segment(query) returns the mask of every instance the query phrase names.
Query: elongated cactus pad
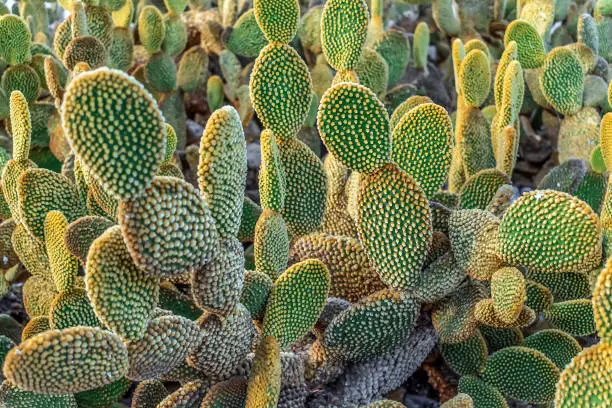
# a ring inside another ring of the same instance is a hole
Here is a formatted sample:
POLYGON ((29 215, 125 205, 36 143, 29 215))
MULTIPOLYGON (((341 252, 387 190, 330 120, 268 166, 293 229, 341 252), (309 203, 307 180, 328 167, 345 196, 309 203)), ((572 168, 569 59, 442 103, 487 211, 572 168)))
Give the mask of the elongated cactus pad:
POLYGON ((420 269, 425 258, 432 234, 429 206, 424 192, 413 179, 393 164, 389 164, 373 174, 366 177, 360 187, 358 225, 359 234, 369 258, 376 266, 383 282, 397 289, 410 289, 415 287, 420 269), (391 211, 387 213, 378 211, 381 205, 391 211))
POLYGON ((118 226, 114 226, 105 232, 93 242, 88 255, 86 281, 87 291, 99 319, 111 330, 127 340, 136 340, 142 337, 146 329, 147 321, 150 317, 157 303, 159 294, 159 279, 149 277, 134 264, 129 254, 118 226))
POLYGON ((127 350, 118 336, 108 331, 90 327, 75 327, 62 330, 53 330, 42 333, 27 340, 8 353, 3 370, 6 378, 23 390, 56 395, 69 394, 92 389, 112 382, 125 375, 127 371, 128 356, 127 350))
POLYGON ((208 207, 195 188, 188 183, 173 177, 156 177, 143 196, 133 200, 121 201, 118 210, 118 217, 124 239, 134 263, 150 276, 171 277, 189 272, 192 268, 202 266, 213 258, 218 246, 218 237, 214 220, 208 207))

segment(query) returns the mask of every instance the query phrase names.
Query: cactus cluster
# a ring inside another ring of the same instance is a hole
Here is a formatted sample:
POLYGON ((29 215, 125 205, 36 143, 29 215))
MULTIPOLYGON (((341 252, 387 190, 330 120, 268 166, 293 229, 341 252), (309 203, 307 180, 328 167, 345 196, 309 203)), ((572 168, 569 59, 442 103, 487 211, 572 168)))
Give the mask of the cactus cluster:
POLYGON ((608 171, 612 165, 612 2, 608 0, 401 0, 328 0, 322 4, 293 0, 18 0, 10 9, 0 4, 0 295, 13 299, 0 304, 0 407, 115 408, 226 408, 395 407, 414 406, 408 378, 418 370, 427 377, 435 407, 506 408, 513 406, 592 408, 612 406, 612 189, 608 171), (542 146, 551 150, 542 171, 533 171, 526 158, 542 146), (525 172, 538 173, 529 189, 523 188, 525 172), (10 302, 17 310, 1 309, 10 302))

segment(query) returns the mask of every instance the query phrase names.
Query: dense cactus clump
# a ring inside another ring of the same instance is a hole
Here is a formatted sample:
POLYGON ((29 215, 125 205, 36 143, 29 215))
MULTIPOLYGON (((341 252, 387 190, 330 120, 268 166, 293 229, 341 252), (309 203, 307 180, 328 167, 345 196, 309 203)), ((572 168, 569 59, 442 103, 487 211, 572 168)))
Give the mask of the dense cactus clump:
POLYGON ((612 186, 612 1, 571 0, 332 0, 312 2, 293 0, 215 1, 193 0, 16 0, 0 6, 0 365, 0 408, 390 408, 413 407, 471 408, 603 408, 612 406, 612 186))

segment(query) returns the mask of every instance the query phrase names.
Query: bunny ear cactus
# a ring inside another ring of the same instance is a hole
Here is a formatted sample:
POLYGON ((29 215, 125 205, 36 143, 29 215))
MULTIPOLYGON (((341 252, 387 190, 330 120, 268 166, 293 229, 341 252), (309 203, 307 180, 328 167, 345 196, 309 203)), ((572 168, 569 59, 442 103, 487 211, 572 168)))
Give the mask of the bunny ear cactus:
POLYGON ((507 48, 512 41, 516 42, 516 46, 517 58, 521 65, 524 69, 537 68, 542 66, 546 57, 546 52, 542 38, 533 25, 526 21, 522 20, 515 20, 507 27, 504 38, 504 43, 507 48))
POLYGON ((64 235, 67 228, 68 222, 65 216, 60 211, 51 211, 46 214, 44 224, 45 240, 52 276, 58 291, 63 291, 71 289, 74 285, 74 282, 78 272, 78 260, 69 252, 64 240, 64 235))
POLYGON ((313 327, 322 311, 330 287, 330 277, 327 268, 321 261, 313 259, 295 264, 284 272, 276 281, 269 298, 263 323, 263 336, 272 336, 277 340, 281 348, 286 348, 306 334, 313 327))
POLYGON ((173 177, 155 177, 143 196, 133 200, 120 201, 118 212, 118 218, 122 233, 131 256, 137 266, 150 276, 169 277, 187 273, 192 269, 206 264, 214 257, 218 244, 218 236, 210 210, 195 188, 188 183, 173 177))
POLYGON ((586 203, 565 193, 548 190, 537 190, 525 194, 512 204, 506 213, 499 230, 500 251, 504 261, 514 265, 520 265, 544 272, 556 272, 589 271, 601 261, 601 232, 597 216, 586 203))
POLYGON ((294 138, 304 122, 309 109, 312 95, 312 83, 307 66, 295 50, 288 45, 284 44, 271 43, 262 50, 254 65, 249 86, 254 109, 265 127, 269 129, 280 139, 294 138))
POLYGON ((336 316, 325 330, 322 344, 328 355, 337 359, 356 362, 371 359, 379 356, 396 346, 410 334, 419 310, 417 302, 408 294, 389 289, 384 289, 362 299, 336 316), (386 316, 386 319, 380 319, 376 316, 386 316))
POLYGON ((106 218, 95 216, 82 217, 71 223, 66 227, 66 231, 64 235, 64 239, 66 247, 71 254, 79 259, 83 266, 87 261, 87 254, 93 241, 101 235, 106 230, 115 224, 106 218))
POLYGON ((249 378, 245 408, 275 408, 277 405, 281 388, 281 361, 280 348, 276 338, 269 336, 262 339, 256 351, 254 362, 251 374, 249 378))
POLYGON ((226 106, 214 112, 209 119, 200 142, 200 159, 197 172, 200 191, 215 221, 216 227, 220 237, 236 236, 239 228, 246 180, 246 143, 239 115, 233 107, 226 106))
POLYGON ((137 340, 143 336, 149 319, 158 301, 159 293, 159 279, 148 276, 133 263, 122 236, 120 226, 114 226, 106 231, 92 243, 87 260, 87 268, 86 285, 88 294, 98 318, 109 328, 127 340, 137 340))
POLYGON ((451 121, 445 109, 438 105, 431 103, 426 103, 418 106, 406 113, 393 129, 392 138, 392 156, 395 163, 418 183, 428 198, 437 191, 446 179, 450 165, 453 137, 451 121), (424 161, 430 164, 423 166, 424 161))
POLYGON ((354 71, 360 58, 362 50, 366 40, 369 16, 368 7, 365 1, 333 0, 326 2, 321 19, 321 39, 322 49, 330 65, 338 72, 354 71))
POLYGON ((285 222, 280 214, 271 210, 265 209, 259 218, 255 230, 255 238, 254 249, 256 270, 267 275, 274 281, 286 269, 288 261, 290 245, 289 236, 285 222))
POLYGON ((569 335, 561 331, 553 329, 548 329, 540 331, 529 336, 525 340, 524 346, 541 352, 545 355, 561 370, 568 365, 575 356, 582 351, 582 348, 576 339, 569 335))
POLYGON ((547 55, 540 74, 540 79, 541 89, 547 101, 559 112, 565 115, 570 115, 575 113, 581 108, 583 100, 584 80, 584 72, 580 62, 573 52, 565 48, 557 47, 547 55))
POLYGON ((488 358, 483 371, 483 378, 486 383, 495 387, 506 397, 526 401, 532 403, 546 403, 554 400, 555 385, 559 379, 560 372, 553 362, 542 353, 538 351, 524 347, 509 347, 493 354, 488 358))
POLYGON ((64 291, 57 294, 53 300, 49 312, 48 323, 51 329, 59 330, 71 327, 81 326, 96 327, 101 327, 101 324, 96 315, 84 289, 75 288, 68 291, 64 291))
POLYGON ((4 365, 4 374, 6 378, 21 389, 46 394, 60 395, 85 391, 108 384, 122 377, 127 373, 128 363, 128 353, 120 338, 111 332, 91 327, 75 327, 62 330, 53 330, 42 333, 27 340, 9 352, 4 365))
POLYGON ((30 49, 31 43, 31 33, 24 20, 17 16, 10 14, 6 14, 0 18, 0 55, 2 59, 12 66, 23 64, 30 61, 31 57, 31 53, 30 49))
POLYGON ((141 195, 148 188, 157 172, 164 153, 166 134, 165 125, 157 105, 149 93, 145 91, 141 84, 123 72, 104 68, 82 74, 72 80, 66 92, 62 109, 62 123, 67 137, 72 147, 82 162, 112 196, 118 199, 130 199, 141 195), (116 123, 115 127, 108 127, 105 123, 116 123), (106 104, 107 100, 114 100, 113 104, 106 104))

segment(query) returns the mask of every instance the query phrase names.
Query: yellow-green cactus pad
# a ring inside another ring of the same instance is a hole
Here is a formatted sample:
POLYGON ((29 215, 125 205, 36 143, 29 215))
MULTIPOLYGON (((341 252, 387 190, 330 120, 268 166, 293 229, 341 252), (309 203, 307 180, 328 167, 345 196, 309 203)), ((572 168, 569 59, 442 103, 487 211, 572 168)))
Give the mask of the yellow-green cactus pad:
POLYGON ((230 377, 237 367, 246 357, 251 350, 251 346, 256 330, 248 310, 242 304, 237 304, 233 311, 224 318, 212 313, 206 313, 197 321, 204 335, 204 339, 200 345, 194 349, 187 359, 187 363, 208 377, 214 380, 221 380, 230 377))
POLYGON ((172 13, 166 13, 164 16, 164 23, 166 27, 166 32, 162 46, 162 50, 171 57, 175 57, 182 53, 187 43, 187 28, 185 23, 180 15, 172 13))
POLYGON ((233 107, 226 106, 214 112, 209 119, 200 142, 198 172, 198 182, 202 196, 208 206, 215 221, 218 233, 222 237, 236 236, 239 228, 246 180, 246 143, 239 115, 233 107))
POLYGON ((610 261, 608 261, 605 268, 600 272, 593 294, 593 303, 594 317, 598 334, 602 341, 612 343, 612 324, 610 311, 612 307, 612 293, 610 281, 612 280, 612 265, 610 261))
POLYGON ((526 280, 525 282, 526 294, 525 305, 532 309, 537 313, 539 312, 543 312, 551 306, 553 302, 553 296, 547 287, 541 284, 531 280, 526 280))
POLYGON ((25 311, 31 317, 48 315, 54 298, 57 292, 55 290, 55 285, 50 281, 37 276, 29 277, 23 286, 23 303, 25 311))
POLYGON ((160 11, 154 6, 149 5, 144 7, 140 13, 138 20, 138 32, 141 43, 149 54, 154 54, 160 50, 166 34, 166 27, 163 21, 163 17, 160 11))
POLYGON ((269 0, 256 0, 252 3, 257 23, 267 40, 272 43, 287 44, 295 37, 298 27, 300 12, 300 5, 298 0, 284 0, 281 2, 269 0))
POLYGON ((447 177, 451 159, 451 153, 453 146, 453 136, 451 120, 445 109, 438 105, 431 103, 426 103, 419 105, 405 114, 393 129, 392 138, 392 157, 397 166, 409 175, 420 185, 427 197, 438 191, 447 177))
POLYGON ((20 208, 18 198, 18 182, 20 175, 28 169, 38 167, 35 163, 28 159, 24 160, 16 160, 12 159, 7 162, 2 171, 1 188, 2 186, 2 194, 9 208, 12 218, 16 221, 21 221, 20 208))
POLYGON ((418 303, 408 294, 395 291, 391 289, 385 289, 364 298, 339 314, 333 319, 325 331, 323 341, 323 345, 328 353, 335 357, 348 361, 359 361, 366 360, 380 356, 396 346, 410 334, 419 310, 418 303))
POLYGON ((485 339, 489 353, 492 353, 507 347, 523 345, 524 341, 524 338, 521 330, 517 328, 503 329, 497 328, 493 328, 489 326, 481 326, 479 330, 485 339))
POLYGON ((482 280, 489 280, 495 271, 499 269, 503 264, 498 247, 498 232, 500 221, 493 215, 486 211, 474 209, 454 211, 449 218, 449 230, 448 234, 457 264, 472 278, 482 280))
POLYGON ((159 280, 148 276, 133 263, 123 239, 119 226, 114 226, 106 231, 92 243, 88 256, 86 281, 87 291, 97 316, 105 325, 126 340, 136 340, 142 337, 145 333, 147 322, 157 303, 159 294, 159 280))
POLYGON ((76 154, 109 194, 118 199, 128 199, 140 196, 150 184, 159 167, 166 145, 166 134, 164 121, 155 101, 139 82, 121 71, 102 68, 94 71, 84 73, 72 80, 67 90, 62 107, 62 121, 64 130, 69 141, 76 154))
POLYGON ((518 56, 518 47, 516 41, 512 40, 506 44, 505 49, 499 61, 494 81, 494 89, 495 105, 497 109, 501 109, 502 105, 502 97, 503 93, 504 81, 506 70, 510 62, 517 60, 518 56))
POLYGON ((524 347, 510 347, 492 354, 487 360, 483 373, 483 378, 486 383, 496 388, 506 397, 537 404, 552 401, 555 394, 555 385, 559 378, 560 372, 553 362, 542 353, 538 351, 524 347))
POLYGON ((256 271, 267 274, 273 281, 286 269, 288 260, 290 244, 286 225, 281 215, 271 210, 265 209, 259 219, 256 226, 255 233, 254 251, 256 271))
POLYGON ((51 273, 49 261, 45 247, 40 241, 36 239, 26 230, 24 226, 20 223, 15 228, 11 237, 11 242, 15 252, 21 262, 31 275, 39 277, 51 281, 51 273))
POLYGON ((53 395, 36 393, 23 390, 15 386, 9 381, 4 381, 0 387, 0 403, 4 404, 9 407, 16 408, 79 408, 73 395, 53 395))
POLYGON ((500 319, 495 311, 494 304, 492 299, 484 299, 477 303, 474 312, 474 316, 481 324, 495 328, 503 329, 514 328, 520 328, 528 326, 534 322, 536 316, 534 311, 527 306, 523 306, 519 313, 517 319, 509 323, 508 323, 500 319))
POLYGON ((273 286, 273 281, 266 274, 255 271, 246 271, 245 274, 243 289, 240 299, 240 303, 246 307, 250 313, 253 319, 261 320, 270 294, 273 286))
POLYGON ((271 43, 262 50, 254 65, 249 85, 253 107, 264 126, 270 129, 278 139, 286 139, 295 137, 303 123, 309 110, 312 94, 312 83, 307 66, 294 49, 287 45, 271 43))
POLYGON ((321 225, 325 208, 327 188, 327 177, 321 160, 315 155, 311 149, 302 142, 296 139, 290 139, 279 143, 280 158, 286 177, 286 196, 285 205, 281 213, 287 225, 288 231, 294 236, 298 237, 312 232, 321 225))
POLYGON ((324 9, 321 19, 321 39, 322 49, 330 65, 337 71, 353 71, 359 60, 363 46, 366 40, 369 15, 367 2, 360 0, 332 0, 325 3, 324 9))
POLYGON ((383 289, 385 286, 370 263, 361 243, 355 238, 343 236, 337 236, 321 233, 314 233, 302 237, 295 242, 292 247, 292 258, 301 261, 309 259, 318 259, 326 265, 330 272, 331 284, 329 296, 342 298, 352 302, 356 302, 363 297, 383 289))
POLYGON ((588 274, 581 272, 547 273, 540 273, 536 271, 527 270, 526 277, 533 280, 546 287, 552 294, 556 302, 562 302, 568 300, 572 300, 590 297, 591 293, 588 274))
POLYGON ((322 311, 327 297, 330 285, 330 275, 325 265, 319 260, 312 259, 295 264, 284 272, 276 281, 269 298, 263 325, 263 336, 274 336, 278 341, 281 348, 287 347, 305 335, 313 327, 322 311))
POLYGON ((51 211, 47 213, 44 223, 44 228, 46 245, 52 276, 58 291, 70 290, 74 284, 74 280, 78 272, 78 259, 71 254, 68 250, 65 243, 64 236, 68 223, 66 218, 60 211, 51 211))
MULTIPOLYGON (((315 54, 320 54, 322 53, 321 38, 321 26, 320 22, 323 11, 323 6, 318 5, 309 8, 302 17, 298 29, 298 37, 302 46, 306 49, 315 54)), ((322 59, 327 66, 327 63, 324 56, 322 55, 322 59)), ((321 57, 317 57, 318 60, 321 57)))
POLYGON ((256 58, 260 52, 268 43, 266 37, 257 23, 254 10, 250 9, 239 17, 233 26, 225 45, 229 50, 235 54, 249 58, 256 58))
POLYGON ((244 265, 245 261, 243 248, 235 236, 219 240, 219 249, 214 259, 202 266, 193 270, 191 277, 191 290, 194 301, 200 308, 223 315, 232 311, 239 300, 244 279, 244 265))
POLYGON ((211 388, 206 396, 203 400, 200 408, 214 408, 218 407, 233 408, 241 408, 245 407, 246 401, 247 383, 246 379, 237 377, 216 384, 211 388))
POLYGON ((469 375, 460 377, 458 388, 458 392, 466 394, 472 398, 475 407, 490 408, 508 408, 508 405, 505 399, 498 389, 486 383, 481 379, 475 376, 469 375))
POLYGON ((432 236, 432 229, 429 205, 423 190, 412 178, 393 164, 389 164, 364 179, 360 187, 358 200, 359 204, 358 225, 359 234, 369 258, 377 268, 383 282, 397 289, 410 289, 415 287, 420 269, 425 258, 432 236), (379 211, 380 206, 390 209, 386 212, 379 211))
POLYGON ((534 68, 539 68, 543 64, 546 57, 546 52, 542 38, 534 27, 529 22, 522 20, 514 20, 507 28, 505 32, 504 41, 505 46, 509 47, 510 42, 515 41, 517 46, 517 58, 523 68, 527 69, 534 68))
POLYGON ((563 302, 553 303, 549 309, 545 313, 545 318, 553 327, 563 331, 573 336, 587 336, 595 333, 596 327, 594 317, 594 310, 593 305, 589 299, 577 299, 563 302))
POLYGON ((558 135, 559 162, 563 163, 570 159, 582 159, 588 162, 595 146, 599 143, 600 131, 600 116, 597 110, 591 107, 586 107, 581 109, 573 115, 567 116, 562 120, 558 135))
POLYGON ((253 366, 249 378, 245 408, 275 408, 277 405, 281 388, 281 361, 280 348, 276 338, 269 336, 262 339, 259 344, 255 354, 253 366))
POLYGON ((402 31, 397 29, 391 29, 385 32, 382 36, 373 46, 376 52, 382 56, 388 65, 388 80, 387 85, 392 86, 400 80, 404 74, 409 62, 410 56, 410 43, 404 35, 402 31))
POLYGON ((177 83, 177 67, 172 57, 163 52, 158 52, 149 58, 149 59, 144 66, 144 73, 146 80, 147 86, 157 92, 168 93, 176 89, 177 83))
POLYGON ((74 37, 67 46, 63 55, 63 61, 65 66, 76 74, 79 64, 86 63, 89 68, 87 69, 95 69, 104 65, 106 61, 106 51, 103 44, 97 38, 89 36, 74 37))
POLYGON ((455 159, 457 162, 457 166, 463 166, 462 170, 465 178, 468 178, 480 171, 494 168, 496 165, 495 154, 491 139, 491 126, 483 114, 478 108, 471 106, 466 106, 458 112, 455 128, 457 144, 453 154, 460 156, 455 159))
POLYGON ((57 210, 63 213, 69 223, 86 214, 85 206, 75 186, 65 176, 46 169, 28 169, 19 178, 17 189, 19 204, 19 211, 27 229, 33 236, 42 241, 45 239, 44 229, 45 217, 49 211, 57 210))
POLYGON ((393 112, 389 121, 389 126, 391 131, 393 131, 397 125, 406 114, 411 110, 422 104, 430 104, 434 102, 427 96, 413 95, 400 104, 393 112))
POLYGON ((68 251, 80 261, 82 265, 85 265, 90 247, 94 240, 101 235, 106 230, 115 224, 106 218, 97 216, 82 217, 67 225, 64 235, 65 244, 68 251))
POLYGON ((173 177, 156 177, 141 197, 131 200, 121 201, 118 210, 118 219, 124 239, 134 263, 149 276, 166 277, 176 276, 188 272, 193 268, 202 266, 213 258, 218 246, 218 236, 210 210, 198 192, 191 184, 173 177))
POLYGON ((612 380, 612 372, 609 368, 609 364, 612 357, 612 346, 606 343, 600 343, 584 350, 576 356, 561 374, 557 387, 555 397, 555 407, 564 408, 585 407, 602 408, 612 404, 612 394, 609 385, 612 380))
POLYGON ((84 289, 79 288, 75 288, 71 290, 58 293, 53 300, 49 313, 49 325, 51 329, 61 330, 66 328, 80 326, 101 327, 101 324, 96 315, 84 289))
POLYGON ((526 296, 525 280, 521 272, 517 269, 513 267, 504 267, 495 272, 491 278, 491 294, 493 302, 493 308, 498 318, 506 323, 511 323, 517 320, 525 302, 526 296))
POLYGON ((459 195, 459 208, 464 209, 478 209, 483 210, 487 209, 493 198, 497 192, 503 185, 510 184, 510 180, 507 175, 496 169, 482 170, 470 177, 461 188, 459 195))
POLYGON ((545 355, 561 370, 568 365, 575 356, 583 350, 580 344, 571 336, 559 330, 550 329, 540 331, 525 338, 524 346, 530 348, 540 351, 545 355))
POLYGON ((413 39, 413 52, 414 64, 417 69, 426 69, 428 57, 430 41, 430 33, 429 28, 426 22, 422 21, 416 26, 413 39))
POLYGON ((149 321, 144 335, 141 339, 127 342, 126 346, 129 354, 129 366, 127 377, 133 380, 138 381, 153 379, 164 375, 183 361, 203 340, 203 334, 197 324, 188 319, 178 316, 162 316, 149 321))
POLYGON ((479 331, 475 331, 473 335, 463 342, 455 343, 440 343, 439 346, 440 351, 445 361, 451 368, 454 372, 461 376, 480 373, 484 367, 487 356, 487 347, 484 339, 479 331))
POLYGON ((245 196, 243 201, 242 214, 240 225, 238 232, 237 237, 241 242, 249 242, 254 240, 256 224, 262 212, 262 208, 252 200, 245 196))
POLYGON ((6 14, 0 18, 0 57, 10 65, 18 65, 28 62, 31 58, 31 33, 25 21, 17 16, 10 14, 6 14))
POLYGON ((178 406, 199 406, 210 388, 210 384, 208 381, 192 380, 186 383, 180 388, 165 398, 155 408, 174 408, 178 406))
POLYGON ((389 68, 387 63, 378 52, 367 46, 363 51, 355 70, 361 84, 372 90, 379 98, 384 98, 387 91, 388 73, 389 68))
POLYGON ((128 367, 128 353, 120 338, 111 332, 91 327, 75 327, 62 330, 51 330, 30 338, 8 353, 3 371, 6 378, 18 387, 24 390, 47 394, 60 395, 85 391, 108 384, 124 376, 128 367))
POLYGON ((278 147, 275 136, 270 130, 266 129, 260 134, 261 156, 261 163, 259 173, 259 180, 258 184, 261 204, 262 208, 280 212, 284 206, 285 202, 285 187, 286 183, 284 171, 280 162, 278 147))
MULTIPOLYGON (((205 50, 200 46, 193 46, 184 52, 179 64, 177 74, 177 85, 186 92, 194 91, 204 84, 208 70, 209 57, 205 50)), ((208 80, 207 93, 210 93, 209 87, 213 88, 211 79, 216 77, 220 80, 219 76, 211 76, 208 80)), ((212 111, 218 109, 220 105, 211 104, 209 99, 209 105, 212 111)), ((223 98, 223 94, 221 89, 221 103, 223 98)), ((221 86, 222 89, 222 81, 221 86)))
POLYGON ((556 110, 564 115, 571 115, 577 112, 582 106, 584 82, 584 73, 579 60, 571 50, 561 47, 557 47, 548 54, 540 73, 540 81, 541 89, 546 99, 552 106, 556 110))
POLYGON ((610 112, 605 114, 601 122, 600 131, 600 136, 601 152, 603 160, 606 168, 612 168, 612 112, 610 112))
POLYGON ((28 65, 22 64, 20 65, 11 66, 4 71, 0 84, 1 88, 6 95, 10 95, 13 91, 20 91, 29 103, 36 101, 39 94, 40 80, 36 71, 28 65))
POLYGON ((460 67, 459 75, 460 91, 462 96, 469 105, 477 107, 482 105, 490 92, 491 82, 491 76, 489 59, 487 54, 480 50, 471 50, 463 60, 460 67))
POLYGON ((500 252, 504 261, 510 264, 523 266, 544 272, 589 271, 599 264, 601 256, 601 234, 597 216, 586 203, 565 193, 548 190, 537 190, 524 194, 509 207, 499 229, 500 252))
POLYGON ((28 102, 24 96, 20 91, 13 91, 10 95, 10 113, 11 135, 13 140, 12 155, 13 160, 20 161, 27 161, 31 144, 32 126, 30 112, 28 105, 28 102))
POLYGON ((318 126, 321 137, 329 151, 343 164, 353 170, 363 173, 371 173, 389 162, 391 154, 391 140, 389 130, 388 116, 383 104, 379 101, 373 92, 361 85, 350 83, 339 83, 328 90, 323 96, 318 114, 318 126))

